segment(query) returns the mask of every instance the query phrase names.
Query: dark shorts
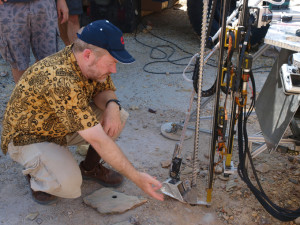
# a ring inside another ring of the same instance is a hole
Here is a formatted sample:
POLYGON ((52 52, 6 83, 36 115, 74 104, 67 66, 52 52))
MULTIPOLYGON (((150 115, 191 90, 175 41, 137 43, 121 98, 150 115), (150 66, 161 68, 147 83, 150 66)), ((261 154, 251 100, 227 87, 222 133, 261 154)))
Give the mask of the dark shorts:
POLYGON ((57 21, 57 12, 56 5, 54 0, 35 0, 28 3, 6 3, 0 6, 0 51, 3 58, 10 64, 13 69, 24 70, 29 67, 30 59, 30 47, 37 61, 58 51, 58 44, 59 36, 57 21))
POLYGON ((66 0, 67 5, 69 10, 69 15, 79 15, 83 13, 82 0, 66 0))

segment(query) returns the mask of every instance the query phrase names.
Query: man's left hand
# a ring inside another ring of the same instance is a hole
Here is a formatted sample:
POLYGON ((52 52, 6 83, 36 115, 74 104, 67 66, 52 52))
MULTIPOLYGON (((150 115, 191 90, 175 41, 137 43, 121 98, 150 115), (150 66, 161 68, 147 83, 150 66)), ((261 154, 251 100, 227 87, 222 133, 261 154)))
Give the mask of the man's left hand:
POLYGON ((111 137, 114 137, 120 133, 122 127, 121 122, 120 112, 119 107, 118 105, 112 102, 110 103, 109 103, 104 111, 104 113, 101 121, 100 121, 103 128, 106 134, 111 137))

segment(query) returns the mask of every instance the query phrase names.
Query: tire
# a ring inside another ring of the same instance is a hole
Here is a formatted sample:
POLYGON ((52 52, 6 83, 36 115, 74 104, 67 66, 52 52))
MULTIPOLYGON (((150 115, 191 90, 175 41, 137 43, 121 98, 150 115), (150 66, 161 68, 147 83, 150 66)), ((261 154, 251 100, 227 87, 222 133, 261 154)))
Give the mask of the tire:
MULTIPOLYGON (((201 36, 202 19, 203 9, 203 1, 197 0, 188 0, 187 3, 187 10, 189 19, 192 26, 195 32, 200 36, 201 36)), ((211 29, 209 36, 212 36, 217 32, 221 25, 222 15, 222 9, 221 2, 217 0, 213 0, 217 2, 216 9, 215 11, 211 29)), ((230 3, 230 13, 235 9, 236 5, 236 1, 232 0, 230 3)), ((212 6, 212 0, 209 0, 209 12, 212 6)))
POLYGON ((116 25, 120 28, 123 32, 128 33, 134 32, 140 20, 140 14, 141 14, 139 2, 138 0, 124 0, 120 2, 122 3, 120 5, 118 0, 117 2, 116 0, 116 7, 114 8, 118 10, 113 10, 113 17, 115 20, 116 25))
POLYGON ((108 20, 119 28, 125 33, 132 32, 135 30, 138 23, 140 19, 140 9, 139 0, 111 0, 109 4, 107 5, 100 5, 93 1, 91 1, 91 20, 93 21, 101 19, 106 19, 108 20))

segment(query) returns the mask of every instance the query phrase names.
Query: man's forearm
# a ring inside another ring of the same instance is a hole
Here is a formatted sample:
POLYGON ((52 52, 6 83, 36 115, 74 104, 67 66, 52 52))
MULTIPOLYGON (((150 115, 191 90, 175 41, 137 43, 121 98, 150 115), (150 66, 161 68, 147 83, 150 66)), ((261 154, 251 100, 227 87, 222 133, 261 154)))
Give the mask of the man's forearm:
POLYGON ((114 91, 108 90, 101 92, 97 94, 94 98, 94 102, 98 108, 102 109, 100 110, 105 110, 106 104, 108 100, 113 99, 117 99, 117 97, 114 91))
POLYGON ((98 125, 94 127, 89 129, 94 129, 94 131, 88 135, 84 134, 80 130, 79 134, 87 141, 92 145, 99 155, 101 155, 102 159, 108 163, 115 169, 121 173, 129 179, 136 183, 139 176, 138 173, 139 173, 133 166, 118 146, 114 142, 113 140, 106 135, 100 126, 101 125, 98 125), (94 137, 94 134, 96 135, 99 137, 94 137), (99 136, 97 134, 103 134, 99 136))
POLYGON ((103 159, 103 160, 107 162, 114 168, 126 177, 135 183, 137 182, 138 174, 139 172, 135 169, 131 163, 114 141, 111 139, 104 141, 106 142, 105 147, 101 147, 97 143, 95 147, 93 144, 93 146, 97 152, 103 159))

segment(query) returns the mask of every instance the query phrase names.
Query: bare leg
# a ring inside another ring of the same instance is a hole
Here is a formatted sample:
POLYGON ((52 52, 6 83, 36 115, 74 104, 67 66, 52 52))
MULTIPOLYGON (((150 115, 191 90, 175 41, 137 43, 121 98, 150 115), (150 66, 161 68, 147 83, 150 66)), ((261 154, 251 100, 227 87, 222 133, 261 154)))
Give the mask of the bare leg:
POLYGON ((70 43, 67 32, 68 26, 68 21, 62 24, 61 24, 59 20, 58 24, 60 33, 60 36, 66 46, 70 44, 70 43))
POLYGON ((12 68, 11 67, 13 78, 16 84, 18 82, 22 75, 25 71, 26 70, 20 70, 12 68))
POLYGON ((69 40, 70 44, 74 42, 77 38, 76 32, 77 34, 77 32, 80 28, 79 20, 79 16, 77 15, 69 15, 67 30, 69 40))

